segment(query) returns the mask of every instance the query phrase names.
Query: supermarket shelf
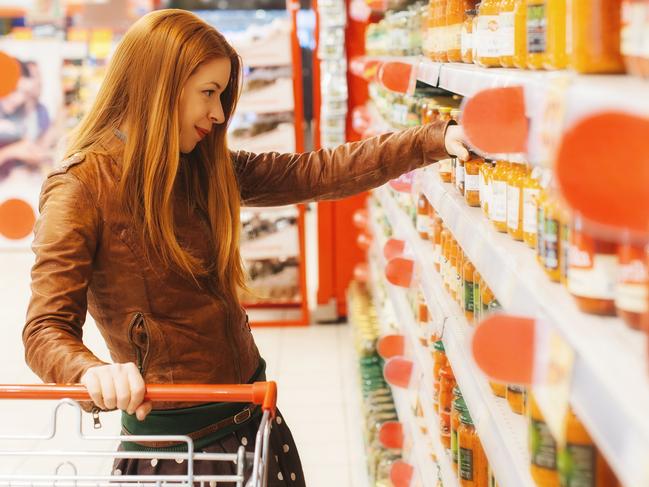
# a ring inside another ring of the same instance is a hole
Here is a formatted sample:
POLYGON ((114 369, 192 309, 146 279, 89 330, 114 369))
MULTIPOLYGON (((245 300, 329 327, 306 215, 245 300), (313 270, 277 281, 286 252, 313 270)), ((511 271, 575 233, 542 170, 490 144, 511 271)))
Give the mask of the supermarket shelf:
MULTIPOLYGON (((418 273, 424 294, 431 313, 443 326, 443 339, 448 357, 465 400, 470 410, 487 456, 500 486, 506 487, 534 487, 534 483, 529 473, 529 457, 527 451, 526 422, 524 418, 513 413, 505 400, 496 398, 493 394, 486 379, 474 362, 470 352, 470 338, 471 328, 458 305, 449 297, 444 288, 439 274, 432 269, 433 256, 431 251, 419 237, 408 216, 399 208, 385 186, 375 191, 396 234, 407 242, 408 250, 418 264, 418 273)), ((399 317, 406 322, 413 322, 412 313, 408 309, 400 310, 399 317)), ((426 370, 432 371, 432 362, 426 364, 426 370)))
MULTIPOLYGON (((511 313, 532 316, 556 328, 576 353, 571 395, 571 403, 624 485, 633 486, 649 485, 649 469, 644 461, 649 455, 649 380, 647 373, 647 354, 644 336, 625 326, 621 320, 614 318, 604 318, 582 313, 564 287, 550 281, 537 263, 533 251, 525 246, 496 231, 478 208, 469 208, 463 198, 451 185, 441 183, 436 167, 419 172, 421 187, 431 203, 506 310, 511 313)), ((413 234, 414 229, 401 231, 413 234)), ((431 262, 427 256, 423 262, 431 262)))
POLYGON ((393 388, 393 393, 396 402, 400 420, 409 430, 414 443, 415 457, 424 486, 436 486, 437 470, 430 455, 425 450, 430 442, 445 487, 458 487, 459 483, 449 456, 440 441, 438 419, 434 416, 432 399, 433 395, 432 358, 418 342, 417 325, 408 304, 405 291, 388 283, 382 272, 386 264, 382 252, 386 239, 377 223, 377 219, 374 209, 370 208, 373 233, 375 240, 371 251, 370 266, 372 270, 372 290, 382 330, 390 330, 395 323, 399 328, 399 332, 406 337, 406 355, 411 358, 416 365, 416 373, 420 376, 415 380, 419 385, 419 396, 424 413, 423 424, 429 432, 425 437, 419 428, 406 397, 406 391, 393 388), (387 291, 387 297, 398 319, 391 321, 382 308, 379 286, 387 291), (380 281, 382 286, 377 285, 380 281))
POLYGON ((241 245, 241 252, 242 258, 246 261, 277 259, 285 259, 295 257, 300 257, 299 245, 299 235, 297 225, 290 225, 280 231, 266 235, 257 239, 244 241, 241 245))

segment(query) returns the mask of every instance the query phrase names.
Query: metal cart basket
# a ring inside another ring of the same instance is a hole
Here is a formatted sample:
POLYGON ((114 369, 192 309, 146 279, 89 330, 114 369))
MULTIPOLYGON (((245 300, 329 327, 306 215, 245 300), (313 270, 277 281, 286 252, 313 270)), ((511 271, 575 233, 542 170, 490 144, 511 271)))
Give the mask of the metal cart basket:
POLYGON ((77 401, 90 401, 90 396, 83 385, 0 385, 0 399, 58 400, 52 412, 50 431, 43 435, 31 436, 0 436, 0 466, 3 457, 29 456, 33 458, 58 457, 64 456, 66 460, 59 465, 55 472, 47 475, 25 472, 7 473, 0 467, 0 486, 68 487, 165 486, 198 486, 205 487, 228 484, 244 487, 244 475, 253 467, 245 487, 263 487, 267 485, 270 431, 276 408, 277 386, 273 381, 256 383, 249 385, 206 385, 194 384, 148 385, 146 389, 145 400, 161 402, 236 402, 262 405, 262 418, 256 437, 254 452, 246 452, 243 445, 234 453, 211 453, 195 452, 192 438, 183 435, 163 436, 137 436, 133 435, 105 436, 88 435, 82 431, 82 408, 77 401), (78 475, 74 460, 98 457, 121 459, 164 459, 181 460, 187 462, 187 473, 183 475, 116 475, 112 472, 105 475, 78 475), (69 406, 75 409, 78 415, 78 436, 89 447, 79 451, 10 449, 21 440, 51 440, 56 435, 57 417, 63 406, 69 406), (185 443, 188 448, 184 452, 152 451, 105 451, 91 448, 97 445, 97 441, 134 441, 140 443, 159 441, 185 443), (233 462, 236 466, 236 475, 194 475, 194 461, 233 462), (72 470, 72 474, 68 473, 62 474, 61 470, 72 470))

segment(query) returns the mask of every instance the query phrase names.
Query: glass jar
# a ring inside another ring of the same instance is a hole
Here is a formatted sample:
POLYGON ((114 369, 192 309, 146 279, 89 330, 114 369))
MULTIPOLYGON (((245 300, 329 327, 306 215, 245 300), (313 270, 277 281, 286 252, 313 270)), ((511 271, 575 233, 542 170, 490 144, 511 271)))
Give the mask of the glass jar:
POLYGON ((489 383, 492 391, 494 395, 500 398, 506 398, 507 396, 507 385, 503 383, 491 381, 489 383))
POLYGON ((536 251, 537 259, 543 268, 545 268, 545 212, 548 200, 548 192, 542 185, 537 202, 537 247, 536 251))
POLYGON ((419 235, 422 240, 429 241, 430 239, 431 228, 431 224, 429 216, 430 210, 430 204, 424 193, 419 193, 417 204, 417 228, 419 235))
POLYGON ((649 268, 647 264, 646 253, 642 245, 624 243, 618 247, 618 257, 619 263, 615 301, 618 315, 632 328, 639 330, 643 328, 643 319, 649 312, 649 268))
POLYGON ((459 259, 460 248, 456 241, 453 238, 452 245, 450 251, 448 282, 448 290, 453 300, 457 300, 457 288, 456 283, 458 274, 457 270, 459 259))
POLYGON ((465 13, 465 19, 463 23, 461 37, 461 58, 463 63, 473 63, 473 53, 474 37, 473 25, 477 14, 476 10, 467 10, 465 13))
POLYGON ((632 74, 640 77, 643 73, 643 64, 648 56, 645 50, 645 40, 647 29, 649 22, 649 2, 646 0, 622 0, 621 37, 621 51, 627 71, 632 74))
POLYGON ((583 486, 596 487, 606 487, 619 485, 615 475, 597 447, 585 427, 570 408, 566 416, 566 446, 559 451, 558 458, 559 477, 561 487, 579 487, 583 486))
POLYGON ((453 399, 453 390, 456 386, 456 381, 454 375, 450 366, 447 362, 440 372, 439 412, 440 432, 441 440, 445 449, 450 450, 451 446, 451 411, 453 399))
POLYGON ((461 248, 458 243, 459 252, 456 270, 456 300, 462 311, 464 312, 464 288, 463 273, 464 265, 466 260, 466 256, 461 248))
POLYGON ((509 174, 507 189, 507 232, 514 240, 523 241, 523 189, 525 180, 528 174, 526 167, 520 164, 512 164, 512 168, 509 174))
POLYGON ((560 264, 560 280, 561 284, 567 287, 568 285, 568 274, 570 258, 569 257, 570 250, 571 228, 572 220, 570 212, 567 207, 562 205, 560 208, 560 249, 561 253, 560 264))
POLYGON ((621 15, 620 0, 573 0, 571 5, 572 39, 568 40, 572 43, 571 68, 580 73, 619 73, 624 72, 625 68, 621 52, 621 15))
POLYGON ((471 262, 467 259, 463 267, 463 286, 464 306, 463 306, 466 319, 469 323, 473 323, 474 319, 474 278, 475 268, 471 262))
POLYGON ((447 267, 448 263, 449 249, 451 235, 448 229, 444 228, 441 233, 441 239, 439 261, 439 273, 444 284, 446 283, 447 267))
POLYGON ((473 19, 472 30, 472 58, 474 64, 478 64, 478 46, 479 38, 478 34, 479 10, 481 6, 481 2, 476 5, 475 11, 476 13, 473 19))
POLYGON ((481 276, 477 270, 475 270, 474 275, 473 299, 474 311, 474 319, 475 323, 479 323, 481 320, 483 315, 482 311, 481 288, 482 284, 482 280, 481 276))
POLYGON ((513 63, 516 68, 523 69, 527 69, 527 51, 528 47, 527 42, 527 4, 526 0, 515 0, 514 11, 514 34, 515 38, 514 41, 515 45, 514 50, 513 63))
POLYGON ((542 69, 547 50, 547 0, 526 0, 527 12, 526 18, 527 32, 527 69, 542 69))
POLYGON ((515 40, 515 15, 514 10, 515 4, 515 0, 502 0, 500 4, 499 13, 499 47, 500 53, 499 57, 501 66, 505 68, 514 68, 515 40))
POLYGON ((442 249, 442 236, 444 228, 443 225, 443 220, 439 217, 435 217, 433 221, 434 247, 433 252, 433 260, 435 269, 439 274, 440 270, 442 249))
POLYGON ((483 211, 488 218, 490 214, 490 204, 492 197, 492 180, 494 169, 493 164, 489 161, 484 161, 484 163, 480 165, 480 184, 479 188, 480 198, 480 204, 483 211))
POLYGON ((567 0, 546 0, 546 9, 547 21, 546 25, 547 31, 547 45, 546 54, 543 63, 545 69, 554 70, 565 69, 568 65, 568 59, 566 41, 566 17, 567 19, 566 4, 567 0))
POLYGON ((526 400, 526 392, 524 387, 519 386, 511 384, 507 386, 506 393, 506 398, 511 410, 515 413, 521 415, 525 414, 526 400))
POLYGON ((500 67, 500 55, 498 29, 499 31, 499 0, 483 0, 478 10, 477 35, 477 57, 475 61, 478 65, 485 67, 500 67))
POLYGON ((528 442, 531 463, 530 468, 530 472, 533 479, 538 487, 555 487, 559 486, 559 478, 557 468, 557 445, 547 424, 533 395, 530 395, 529 401, 528 416, 529 427, 528 442))
POLYGON ((458 473, 461 487, 488 487, 488 461, 480 440, 473 424, 472 419, 468 410, 460 412, 460 425, 458 429, 458 473))
MULTIPOLYGON (((438 162, 439 168, 439 173, 440 179, 444 182, 448 183, 452 182, 452 170, 453 158, 441 160, 438 162)), ((451 121, 451 107, 440 107, 439 110, 440 116, 440 120, 445 121, 451 121)))
POLYGON ((528 174, 524 181, 523 190, 523 241, 531 248, 536 249, 538 228, 537 225, 538 201, 540 190, 540 183, 538 177, 538 171, 535 169, 528 174))
POLYGON ((465 10, 464 0, 447 0, 445 12, 446 16, 446 35, 447 39, 446 52, 448 62, 462 62, 461 49, 461 36, 465 10))
POLYGON ((575 299, 578 306, 582 312, 600 315, 615 316, 615 293, 617 274, 617 247, 615 243, 596 239, 584 228, 582 219, 579 215, 575 215, 571 232, 570 260, 568 270, 568 289, 575 299))
POLYGON ((492 176, 491 187, 491 198, 489 210, 490 217, 495 228, 500 232, 507 233, 507 185, 510 168, 510 164, 505 161, 498 161, 492 176))
POLYGON ((545 247, 544 253, 545 261, 545 270, 549 278, 554 282, 560 282, 561 264, 561 258, 560 215, 561 213, 560 204, 557 197, 552 196, 548 201, 544 209, 544 223, 545 229, 543 238, 545 247))
POLYGON ((464 186, 464 192, 465 200, 470 207, 480 207, 480 169, 481 165, 484 161, 477 156, 471 155, 470 159, 464 164, 465 177, 464 186))

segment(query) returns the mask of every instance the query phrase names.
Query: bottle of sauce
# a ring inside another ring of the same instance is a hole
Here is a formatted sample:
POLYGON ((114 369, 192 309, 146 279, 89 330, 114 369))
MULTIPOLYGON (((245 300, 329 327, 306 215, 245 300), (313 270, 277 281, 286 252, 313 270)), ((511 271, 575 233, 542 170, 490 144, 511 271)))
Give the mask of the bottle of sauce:
POLYGON ((499 21, 499 30, 500 66, 507 68, 514 68, 515 41, 515 15, 514 10, 515 4, 515 0, 502 0, 500 4, 499 21))
POLYGON ((544 234, 545 254, 545 269, 547 274, 551 281, 556 282, 560 282, 561 265, 560 228, 561 228, 560 215, 561 211, 558 198, 554 196, 550 198, 545 206, 544 213, 545 217, 544 219, 545 229, 544 234))
POLYGON ((547 0, 526 0, 527 8, 527 14, 526 18, 527 28, 527 65, 528 69, 542 69, 547 50, 547 0))
POLYGON ((460 418, 460 426, 458 430, 458 472, 461 487, 484 487, 488 486, 488 461, 475 428, 469 410, 461 411, 460 418))
POLYGON ((506 398, 511 410, 515 413, 521 415, 525 414, 526 400, 526 392, 524 387, 519 386, 511 384, 507 386, 506 393, 506 398))
POLYGON ((424 193, 419 193, 417 204, 417 228, 419 235, 422 240, 429 241, 430 239, 431 224, 429 215, 430 213, 430 204, 424 193))
POLYGON ((646 21, 649 17, 649 3, 645 0, 623 0, 621 12, 621 51, 626 69, 631 74, 638 76, 642 75, 642 68, 643 60, 646 56, 644 50, 644 38, 646 35, 646 21))
POLYGON ((558 462, 560 482, 561 487, 580 487, 584 486, 595 487, 602 487, 617 486, 617 480, 615 475, 601 453, 597 448, 585 427, 570 408, 566 416, 566 446, 559 451, 559 462, 558 462))
POLYGON ((572 45, 571 68, 580 73, 623 73, 625 68, 621 50, 621 15, 620 0, 599 0, 595 2, 591 0, 573 0, 571 17, 572 23, 572 45))
POLYGON ((453 391, 456 386, 456 381, 454 375, 450 366, 447 362, 440 372, 439 414, 441 440, 445 449, 451 450, 451 411, 453 399, 453 391))
POLYGON ((570 259, 569 256, 570 250, 571 232, 572 218, 567 206, 561 206, 560 211, 560 240, 561 238, 560 247, 561 254, 560 263, 560 281, 564 286, 568 287, 568 272, 570 259))
POLYGON ((460 250, 459 246, 453 238, 452 245, 450 249, 448 284, 448 289, 451 296, 453 300, 457 301, 457 270, 460 250))
POLYGON ((454 471, 457 471, 458 465, 458 456, 459 450, 458 431, 461 423, 460 420, 460 416, 463 411, 468 411, 464 400, 458 387, 454 389, 455 398, 453 402, 453 407, 451 415, 451 458, 453 463, 454 471))
POLYGON ((467 258, 462 249, 458 244, 459 253, 457 265, 456 284, 456 300, 463 312, 465 311, 464 292, 464 286, 463 273, 464 265, 467 260, 467 258))
POLYGON ((433 395, 433 400, 435 412, 439 414, 439 396, 440 390, 441 372, 444 367, 448 366, 448 360, 446 355, 444 346, 441 340, 434 343, 433 350, 433 384, 434 388, 433 395))
POLYGON ((557 468, 557 445, 534 397, 530 394, 529 403, 529 430, 528 439, 531 463, 530 472, 533 479, 538 487, 559 487, 559 478, 557 468))
POLYGON ((523 193, 524 183, 528 173, 524 165, 518 164, 512 164, 512 169, 510 173, 507 188, 507 232, 514 240, 523 241, 523 193))
POLYGON ((507 185, 510 166, 506 161, 498 161, 492 176, 491 189, 491 199, 489 209, 490 217, 495 228, 500 232, 507 233, 507 185))
POLYGON ((527 51, 528 47, 527 38, 527 4, 526 0, 515 0, 514 9, 514 14, 515 46, 513 59, 513 63, 516 68, 523 69, 527 69, 527 51))
POLYGON ((498 41, 499 41, 499 0, 483 0, 478 11, 477 44, 477 64, 484 67, 500 67, 500 53, 498 41))
POLYGON ((448 30, 448 26, 446 16, 446 8, 447 0, 440 0, 438 9, 439 21, 438 33, 439 41, 438 49, 436 59, 439 62, 448 62, 448 57, 447 52, 449 43, 448 30))
POLYGON ((480 167, 484 161, 473 154, 470 158, 465 164, 464 167, 465 174, 464 191, 465 200, 470 207, 480 207, 480 167))
POLYGON ((575 299, 580 310, 586 313, 601 315, 614 316, 616 312, 615 305, 615 292, 617 276, 617 244, 596 239, 584 228, 583 221, 579 215, 575 215, 571 235, 570 260, 568 270, 568 289, 575 299))
POLYGON ((523 190, 523 241, 531 248, 536 249, 537 243, 537 224, 538 200, 540 192, 540 183, 538 177, 538 172, 535 168, 525 179, 523 190))
POLYGON ((548 192, 546 187, 541 180, 541 187, 537 204, 537 250, 536 248, 537 259, 543 268, 545 268, 545 217, 548 200, 548 192))
POLYGON ((447 0, 445 14, 446 14, 447 34, 447 57, 449 62, 462 62, 461 39, 462 29, 464 21, 464 13, 465 11, 464 0, 447 0))
POLYGON ((448 229, 444 228, 441 234, 441 251, 439 263, 439 271, 442 278, 442 282, 446 285, 446 279, 448 262, 450 241, 451 235, 448 229))
POLYGON ((465 11, 465 19, 463 23, 461 35, 461 56, 462 62, 471 64, 473 61, 473 55, 474 35, 473 26, 477 13, 475 9, 465 11))
POLYGON ((467 259, 464 264, 463 271, 463 278, 464 284, 463 288, 464 306, 463 306, 466 319, 469 323, 473 323, 474 317, 474 278, 475 268, 471 262, 467 259))
POLYGON ((619 246, 618 252, 619 266, 615 302, 618 314, 631 328, 639 330, 643 328, 643 321, 649 312, 649 270, 645 250, 641 244, 625 243, 619 246))
POLYGON ((565 69, 568 65, 568 59, 566 41, 566 0, 546 0, 547 30, 547 44, 546 55, 543 62, 545 68, 551 70, 565 69))
POLYGON ((473 303, 474 303, 474 319, 475 323, 479 323, 482 318, 482 306, 481 293, 482 279, 478 271, 476 269, 474 272, 473 303))
POLYGON ((444 229, 443 226, 443 220, 439 217, 435 217, 433 224, 434 242, 434 248, 433 253, 434 265, 435 269, 438 273, 440 272, 442 249, 442 234, 444 229))

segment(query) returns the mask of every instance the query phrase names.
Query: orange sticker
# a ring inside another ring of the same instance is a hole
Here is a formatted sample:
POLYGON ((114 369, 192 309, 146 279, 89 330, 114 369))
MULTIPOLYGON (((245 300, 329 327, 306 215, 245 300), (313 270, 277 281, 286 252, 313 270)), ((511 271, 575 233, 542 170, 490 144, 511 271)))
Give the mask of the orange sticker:
POLYGON ((8 95, 16 89, 20 76, 20 66, 18 61, 14 58, 0 51, 0 73, 3 73, 0 77, 0 98, 8 95))
POLYGON ((32 206, 23 200, 13 198, 0 203, 0 236, 13 240, 20 240, 30 235, 33 229, 36 219, 32 206))

